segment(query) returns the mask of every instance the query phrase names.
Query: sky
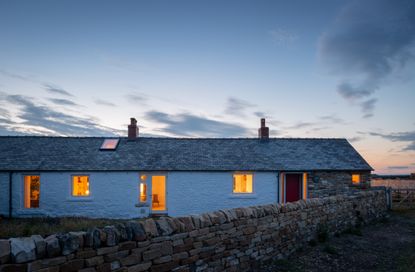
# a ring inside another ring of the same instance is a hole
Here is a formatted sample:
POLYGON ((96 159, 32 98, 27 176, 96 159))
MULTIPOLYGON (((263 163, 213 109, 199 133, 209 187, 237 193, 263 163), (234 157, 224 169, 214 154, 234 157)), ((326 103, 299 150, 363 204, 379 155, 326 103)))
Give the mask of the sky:
POLYGON ((407 174, 415 170, 415 0, 376 0, 354 1, 329 0, 303 1, 230 1, 201 0, 193 1, 92 1, 0 0, 0 135, 103 136, 126 135, 130 116, 137 119, 141 136, 194 137, 256 137, 261 117, 266 118, 272 137, 347 138, 379 174, 407 174))

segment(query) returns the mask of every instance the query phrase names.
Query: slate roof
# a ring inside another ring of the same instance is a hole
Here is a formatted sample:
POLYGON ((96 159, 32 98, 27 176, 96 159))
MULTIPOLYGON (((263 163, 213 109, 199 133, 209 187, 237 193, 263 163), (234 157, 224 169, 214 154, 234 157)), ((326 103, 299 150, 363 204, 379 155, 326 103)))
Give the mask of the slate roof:
POLYGON ((264 141, 254 138, 151 138, 141 137, 134 141, 129 141, 125 138, 120 138, 120 143, 115 151, 101 151, 100 147, 105 137, 44 137, 22 136, 2 136, 0 140, 0 171, 168 171, 275 171, 282 170, 286 171, 315 170, 373 170, 370 166, 349 143, 346 139, 316 139, 274 138, 264 141))

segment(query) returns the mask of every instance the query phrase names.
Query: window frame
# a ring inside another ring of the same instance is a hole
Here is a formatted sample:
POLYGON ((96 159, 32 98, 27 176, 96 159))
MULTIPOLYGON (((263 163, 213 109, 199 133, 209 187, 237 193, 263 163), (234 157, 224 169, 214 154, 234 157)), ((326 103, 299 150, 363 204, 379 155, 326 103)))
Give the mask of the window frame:
POLYGON ((69 178, 69 195, 68 200, 73 201, 88 201, 93 200, 93 196, 91 188, 91 178, 90 174, 78 173, 74 174, 71 174, 69 178), (73 195, 73 183, 74 177, 78 177, 79 176, 87 176, 88 178, 89 188, 88 186, 89 191, 89 195, 85 196, 81 196, 73 195))
POLYGON ((28 211, 32 210, 37 211, 41 209, 40 201, 41 197, 41 190, 42 192, 41 186, 42 188, 41 175, 38 173, 24 173, 26 174, 22 174, 22 192, 23 190, 22 197, 22 206, 24 210, 28 211), (25 179, 26 177, 30 177, 32 176, 38 176, 39 178, 39 201, 38 207, 26 207, 26 183, 25 179))
POLYGON ((236 171, 238 172, 233 172, 231 175, 232 179, 231 186, 231 192, 233 196, 254 196, 256 195, 255 184, 255 176, 253 172, 244 172, 236 171), (235 175, 251 175, 252 177, 252 191, 250 192, 236 192, 234 191, 234 187, 235 175))
POLYGON ((353 186, 358 186, 362 184, 362 174, 360 173, 351 173, 351 182, 353 186), (353 179, 354 176, 358 176, 359 178, 358 182, 354 182, 353 179))

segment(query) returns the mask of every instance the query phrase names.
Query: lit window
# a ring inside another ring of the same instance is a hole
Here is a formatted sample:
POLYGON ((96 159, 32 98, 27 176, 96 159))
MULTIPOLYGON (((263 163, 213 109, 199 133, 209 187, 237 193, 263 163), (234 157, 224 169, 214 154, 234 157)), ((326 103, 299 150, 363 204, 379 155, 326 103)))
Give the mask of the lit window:
POLYGON ((90 195, 89 186, 89 177, 87 176, 73 176, 72 181, 72 196, 88 196, 90 195))
POLYGON ((140 177, 141 181, 140 186, 140 202, 146 202, 147 200, 147 184, 145 183, 147 179, 147 176, 145 175, 141 175, 140 177))
POLYGON ((40 190, 40 176, 25 176, 24 179, 24 207, 27 208, 39 208, 40 190))
POLYGON ((303 192, 303 198, 301 199, 305 199, 303 200, 307 199, 307 173, 303 173, 303 189, 302 194, 303 192))
POLYGON ((253 191, 253 175, 251 174, 234 174, 233 177, 233 193, 252 193, 253 191))
POLYGON ((359 184, 360 182, 360 175, 358 174, 352 174, 352 183, 355 184, 359 184))
POLYGON ((114 150, 116 149, 119 142, 119 139, 105 139, 100 148, 102 150, 114 150))

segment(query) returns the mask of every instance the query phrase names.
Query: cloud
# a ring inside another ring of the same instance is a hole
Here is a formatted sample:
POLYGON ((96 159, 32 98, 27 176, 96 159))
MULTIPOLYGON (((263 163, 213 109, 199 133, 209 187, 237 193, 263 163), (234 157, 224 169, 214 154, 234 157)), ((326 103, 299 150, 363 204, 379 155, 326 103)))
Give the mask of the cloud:
POLYGON ((149 111, 145 113, 145 118, 162 124, 166 126, 161 131, 168 133, 174 136, 195 137, 199 136, 206 137, 243 137, 249 135, 250 130, 240 125, 223 122, 199 116, 189 113, 169 114, 158 111, 149 111))
MULTIPOLYGON (((354 1, 347 4, 339 14, 333 24, 319 39, 319 54, 322 61, 336 74, 343 78, 337 88, 340 95, 347 100, 360 101, 374 94, 391 74, 404 68, 415 59, 413 53, 415 38, 415 3, 410 0, 395 1, 391 0, 370 0, 366 1, 354 1)), ((364 111, 365 103, 358 104, 363 108, 364 116, 373 115, 374 102, 372 112, 364 111)))
POLYGON ((98 105, 113 107, 114 107, 117 105, 113 103, 105 100, 100 99, 96 99, 96 100, 93 101, 98 105))
POLYGON ((362 109, 363 115, 364 113, 363 118, 369 118, 373 116, 373 113, 377 99, 375 98, 373 98, 366 101, 360 103, 362 109))
POLYGON ((66 96, 70 96, 72 97, 73 95, 67 91, 59 87, 48 84, 44 84, 44 87, 46 91, 54 94, 62 95, 66 96))
POLYGON ((415 151, 415 131, 410 131, 408 132, 400 132, 387 134, 374 132, 369 132, 368 134, 372 136, 378 136, 391 141, 396 142, 412 142, 404 148, 403 147, 403 151, 415 151))
POLYGON ((48 100, 54 103, 55 104, 65 106, 79 106, 78 104, 70 100, 66 99, 61 99, 49 98, 48 100))
POLYGON ((14 121, 0 124, 1 129, 0 133, 5 134, 20 134, 31 135, 35 134, 50 135, 73 136, 114 136, 119 132, 118 130, 102 126, 98 124, 98 120, 88 117, 79 117, 56 111, 52 108, 41 104, 35 99, 31 97, 20 95, 7 95, 1 98, 14 106, 18 112, 16 116, 19 120, 19 122, 14 121))
POLYGON ((307 128, 317 125, 317 123, 309 122, 299 122, 294 125, 287 127, 285 128, 288 129, 298 129, 307 128))
POLYGON ((252 107, 255 107, 256 105, 244 100, 234 97, 229 97, 227 100, 226 108, 225 109, 225 113, 229 115, 240 116, 245 116, 245 110, 252 107))
POLYGON ((290 44, 294 42, 298 39, 298 36, 295 34, 285 29, 281 28, 276 28, 278 29, 271 30, 269 31, 269 35, 270 35, 273 41, 276 45, 286 45, 290 44))
POLYGON ((363 137, 355 136, 356 137, 347 138, 348 141, 354 143, 352 142, 357 142, 363 140, 364 138, 363 137))
POLYGON ((319 117, 320 120, 336 124, 346 124, 346 122, 341 118, 337 117, 337 115, 333 114, 329 115, 327 115, 319 117))
POLYGON ((142 94, 133 93, 129 94, 128 94, 125 96, 128 101, 129 102, 134 104, 139 103, 137 104, 145 105, 147 100, 148 100, 146 96, 147 95, 142 94))
POLYGON ((30 77, 25 75, 14 73, 1 69, 0 70, 0 74, 1 74, 8 77, 21 80, 23 81, 32 82, 37 82, 34 80, 30 77))
POLYGON ((338 85, 338 92, 344 99, 352 101, 367 97, 371 95, 376 90, 360 87, 355 87, 351 85, 351 84, 347 82, 344 82, 338 85))
POLYGON ((389 166, 388 169, 392 169, 390 170, 397 169, 407 169, 410 167, 406 166, 389 166))

